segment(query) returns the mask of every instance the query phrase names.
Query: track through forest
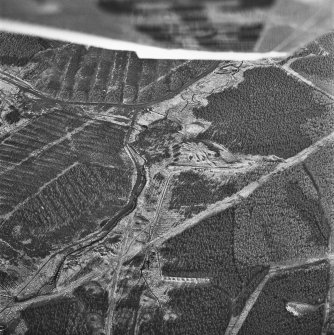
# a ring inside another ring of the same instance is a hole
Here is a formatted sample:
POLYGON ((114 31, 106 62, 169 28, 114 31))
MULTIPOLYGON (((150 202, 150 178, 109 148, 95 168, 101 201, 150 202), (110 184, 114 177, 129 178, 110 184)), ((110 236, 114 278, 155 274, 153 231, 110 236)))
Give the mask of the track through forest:
MULTIPOLYGON (((133 213, 137 206, 138 197, 142 194, 147 182, 146 175, 146 163, 141 156, 129 143, 125 143, 126 151, 134 166, 136 177, 128 202, 125 207, 112 218, 108 220, 100 230, 77 242, 60 250, 49 257, 39 269, 17 293, 14 301, 0 310, 0 314, 9 308, 14 307, 22 308, 36 302, 47 301, 56 297, 64 296, 72 291, 74 287, 79 286, 82 281, 95 276, 91 274, 63 290, 45 295, 39 295, 39 291, 45 285, 53 281, 56 288, 58 275, 67 257, 75 253, 98 243, 108 236, 119 222, 133 213), (25 293, 32 290, 32 293, 25 293)), ((250 196, 256 190, 284 171, 304 162, 308 157, 330 143, 334 143, 334 131, 292 157, 281 161, 271 172, 261 176, 257 181, 252 182, 233 195, 211 205, 205 210, 175 227, 171 228, 167 233, 152 239, 140 249, 129 250, 128 246, 129 230, 125 232, 117 267, 113 279, 108 288, 109 294, 109 299, 114 299, 120 273, 122 265, 130 260, 140 253, 144 252, 150 248, 157 248, 169 239, 196 225, 200 222, 240 203, 250 196)), ((271 264, 269 272, 248 299, 240 316, 232 319, 224 335, 236 335, 256 301, 267 281, 279 272, 324 260, 329 260, 331 276, 330 288, 326 304, 326 322, 330 317, 329 312, 334 304, 334 257, 332 246, 334 239, 334 229, 332 229, 328 254, 322 257, 295 261, 289 264, 271 264)), ((131 104, 95 102, 85 102, 65 101, 49 97, 37 90, 24 81, 4 72, 0 71, 0 80, 15 86, 20 90, 31 94, 38 98, 49 102, 63 105, 106 106, 125 108, 143 108, 171 98, 198 80, 214 70, 220 62, 216 62, 210 69, 182 87, 177 91, 158 100, 146 103, 131 104)), ((153 223, 153 228, 159 217, 164 197, 173 173, 171 172, 166 181, 161 194, 153 223)), ((315 89, 320 90, 302 77, 286 67, 282 67, 284 70, 315 89)), ((107 324, 111 325, 116 301, 110 301, 107 324)), ((321 90, 323 94, 333 99, 334 97, 321 90)), ((107 335, 112 330, 107 327, 107 335)), ((178 166, 178 170, 182 170, 183 166, 178 166)), ((324 325, 323 334, 327 333, 324 325)), ((190 167, 185 165, 184 170, 190 167)))

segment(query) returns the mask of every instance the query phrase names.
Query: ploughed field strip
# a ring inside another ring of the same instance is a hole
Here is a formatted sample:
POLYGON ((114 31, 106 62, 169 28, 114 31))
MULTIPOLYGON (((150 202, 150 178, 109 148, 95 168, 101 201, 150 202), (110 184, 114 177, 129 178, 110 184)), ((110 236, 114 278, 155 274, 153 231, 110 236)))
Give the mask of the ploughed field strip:
POLYGON ((330 87, 333 77, 312 64, 314 58, 326 64, 333 58, 332 34, 325 35, 286 59, 266 59, 252 62, 168 61, 138 59, 133 53, 103 50, 15 35, 0 34, 0 71, 0 322, 9 334, 104 335, 117 334, 229 335, 244 334, 328 334, 334 327, 333 312, 333 260, 334 100, 330 87))

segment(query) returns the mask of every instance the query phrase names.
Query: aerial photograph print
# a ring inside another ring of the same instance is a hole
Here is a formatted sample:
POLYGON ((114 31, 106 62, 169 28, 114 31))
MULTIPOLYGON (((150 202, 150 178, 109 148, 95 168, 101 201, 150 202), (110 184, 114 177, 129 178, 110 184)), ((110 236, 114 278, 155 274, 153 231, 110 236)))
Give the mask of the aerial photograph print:
POLYGON ((334 335, 334 1, 324 0, 0 0, 0 335, 334 335), (147 58, 139 57, 134 49, 120 50, 117 40, 172 53, 175 49, 185 50, 190 58, 180 59, 159 58, 153 53, 147 58), (103 47, 92 46, 89 42, 96 35, 109 42, 103 47), (68 40, 71 32, 87 38, 87 44, 68 40), (202 51, 212 53, 212 59, 198 57, 202 51), (42 35, 43 28, 50 36, 42 35))

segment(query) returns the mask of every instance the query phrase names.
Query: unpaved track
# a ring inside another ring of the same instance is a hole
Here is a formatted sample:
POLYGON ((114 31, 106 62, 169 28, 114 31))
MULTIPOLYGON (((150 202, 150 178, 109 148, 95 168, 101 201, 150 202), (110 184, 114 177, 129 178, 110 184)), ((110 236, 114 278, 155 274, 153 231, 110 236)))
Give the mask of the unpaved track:
POLYGON ((237 335, 249 313, 253 306, 256 302, 265 285, 270 278, 271 277, 270 273, 268 273, 248 299, 242 312, 238 317, 232 317, 225 333, 225 335, 237 335))
POLYGON ((211 205, 208 208, 192 218, 184 221, 184 222, 168 231, 169 232, 152 240, 146 246, 156 246, 160 245, 172 237, 177 235, 190 228, 202 221, 240 203, 251 195, 256 190, 260 187, 265 184, 284 171, 293 167, 306 160, 311 155, 318 151, 321 148, 334 141, 334 132, 333 132, 303 150, 293 157, 287 159, 283 162, 278 164, 274 170, 267 174, 261 177, 256 181, 251 183, 233 195, 211 205))
POLYGON ((296 59, 292 58, 294 59, 289 60, 287 63, 282 66, 277 66, 282 69, 290 75, 294 77, 298 80, 301 81, 307 85, 311 87, 315 90, 323 94, 332 100, 334 99, 334 95, 331 94, 325 91, 317 86, 311 81, 305 78, 301 75, 295 71, 290 67, 290 64, 294 62, 296 59))
POLYGON ((266 284, 270 279, 274 277, 281 272, 296 268, 300 268, 306 265, 310 265, 329 258, 333 258, 334 256, 330 254, 323 257, 312 258, 301 260, 297 260, 294 262, 287 264, 272 264, 268 273, 247 300, 243 309, 240 315, 236 317, 232 317, 224 335, 237 335, 246 319, 249 313, 253 307, 266 284))

